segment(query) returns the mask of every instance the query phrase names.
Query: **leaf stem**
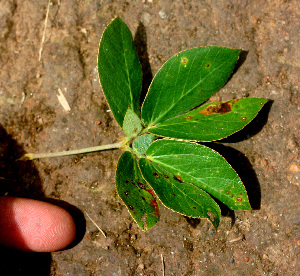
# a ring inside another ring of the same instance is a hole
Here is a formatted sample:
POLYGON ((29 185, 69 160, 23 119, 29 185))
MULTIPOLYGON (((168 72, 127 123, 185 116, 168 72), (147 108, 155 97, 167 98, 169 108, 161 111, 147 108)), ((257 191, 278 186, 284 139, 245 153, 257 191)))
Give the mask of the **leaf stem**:
POLYGON ((143 129, 140 133, 140 135, 144 134, 148 132, 148 128, 150 127, 147 127, 143 129))
POLYGON ((118 143, 110 144, 92 147, 84 148, 76 150, 64 151, 60 152, 46 153, 39 153, 35 154, 31 153, 24 154, 19 160, 24 160, 22 161, 37 159, 55 157, 67 156, 72 155, 87 153, 105 150, 109 149, 113 149, 120 148, 124 146, 124 142, 120 142, 118 143))

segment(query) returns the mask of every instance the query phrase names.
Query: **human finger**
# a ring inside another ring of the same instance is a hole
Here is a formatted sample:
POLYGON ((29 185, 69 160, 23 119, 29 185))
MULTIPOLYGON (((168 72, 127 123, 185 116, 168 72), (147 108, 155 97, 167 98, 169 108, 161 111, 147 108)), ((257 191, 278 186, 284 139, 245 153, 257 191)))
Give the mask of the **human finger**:
POLYGON ((0 197, 0 244, 22 250, 40 252, 48 252, 60 250, 66 247, 75 239, 76 229, 74 221, 71 215, 65 210, 55 205, 37 200, 12 197, 0 197))

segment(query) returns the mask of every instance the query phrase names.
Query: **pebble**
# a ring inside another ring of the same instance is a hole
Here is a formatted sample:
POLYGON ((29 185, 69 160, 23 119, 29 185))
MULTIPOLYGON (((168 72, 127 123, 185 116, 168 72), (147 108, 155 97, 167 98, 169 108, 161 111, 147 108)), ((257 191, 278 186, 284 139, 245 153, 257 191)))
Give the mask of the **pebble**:
POLYGON ((161 10, 160 12, 159 10, 159 16, 162 18, 160 19, 164 19, 162 20, 166 19, 166 13, 165 12, 161 10))
POLYGON ((145 12, 143 14, 143 20, 146 25, 148 25, 151 21, 151 15, 149 13, 145 12))
POLYGON ((291 164, 289 168, 290 172, 296 173, 300 172, 300 168, 298 164, 291 164))

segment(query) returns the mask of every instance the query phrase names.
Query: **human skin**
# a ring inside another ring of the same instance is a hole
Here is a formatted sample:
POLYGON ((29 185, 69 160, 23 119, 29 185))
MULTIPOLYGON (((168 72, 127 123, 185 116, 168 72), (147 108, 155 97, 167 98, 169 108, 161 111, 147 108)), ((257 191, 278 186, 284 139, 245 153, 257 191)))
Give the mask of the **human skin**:
POLYGON ((76 229, 74 221, 71 215, 65 210, 55 205, 37 200, 12 197, 0 197, 0 244, 6 246, 25 251, 44 252, 50 252, 60 250, 66 247, 75 239, 76 229))

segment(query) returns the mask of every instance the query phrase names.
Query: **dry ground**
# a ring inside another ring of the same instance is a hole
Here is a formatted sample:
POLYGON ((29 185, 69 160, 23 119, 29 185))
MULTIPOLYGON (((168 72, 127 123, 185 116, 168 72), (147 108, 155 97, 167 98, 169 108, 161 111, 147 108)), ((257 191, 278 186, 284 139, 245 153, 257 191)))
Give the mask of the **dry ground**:
POLYGON ((300 275, 296 260, 299 249, 299 111, 300 106, 299 87, 299 2, 295 0, 265 0, 253 1, 241 0, 199 1, 135 0, 131 1, 113 0, 54 0, 50 2, 46 32, 43 40, 44 24, 47 12, 48 0, 0 0, 0 81, 1 157, 0 162, 1 178, 1 194, 51 198, 71 211, 80 227, 76 244, 67 250, 50 254, 19 253, 0 247, 0 269, 4 275, 59 275, 163 275, 162 256, 166 275, 300 275), (246 97, 263 97, 271 100, 269 105, 263 109, 257 120, 240 134, 224 141, 226 146, 218 148, 240 174, 246 185, 254 211, 225 212, 218 232, 206 221, 189 219, 163 208, 161 220, 150 232, 143 233, 136 225, 115 191, 115 169, 121 151, 109 151, 77 156, 42 160, 24 164, 13 162, 14 158, 24 152, 45 152, 79 148, 116 142, 123 134, 110 113, 99 84, 96 65, 99 41, 104 28, 115 16, 119 16, 127 23, 133 34, 142 59, 146 86, 163 63, 179 51, 198 46, 215 45, 244 49, 244 61, 228 83, 214 98, 221 100, 246 97), (64 110, 57 97, 58 89, 63 92, 71 108, 70 113, 64 110), (88 213, 107 235, 103 236, 84 212, 88 213))

